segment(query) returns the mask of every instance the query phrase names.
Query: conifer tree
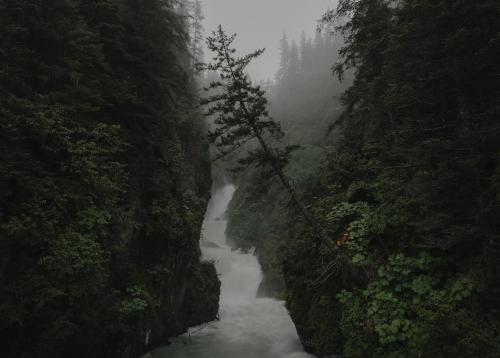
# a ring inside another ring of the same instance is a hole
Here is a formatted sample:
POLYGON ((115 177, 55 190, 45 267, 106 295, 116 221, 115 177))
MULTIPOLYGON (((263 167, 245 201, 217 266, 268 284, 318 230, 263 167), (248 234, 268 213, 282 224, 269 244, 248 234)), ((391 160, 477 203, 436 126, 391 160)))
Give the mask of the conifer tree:
MULTIPOLYGON (((259 50, 241 57, 235 57, 236 49, 231 46, 237 35, 228 36, 220 26, 207 40, 208 48, 215 53, 214 62, 200 65, 201 69, 219 72, 220 80, 212 83, 209 89, 217 90, 217 94, 212 95, 204 99, 203 104, 209 105, 207 115, 217 115, 215 122, 218 126, 210 135, 210 139, 217 147, 220 158, 238 149, 251 140, 257 140, 260 149, 248 151, 248 156, 240 161, 241 165, 271 166, 273 172, 290 195, 290 199, 299 209, 308 226, 312 229, 316 238, 321 242, 333 253, 337 253, 337 247, 322 227, 317 223, 299 197, 293 182, 284 172, 290 153, 296 146, 288 146, 282 149, 273 146, 268 142, 268 138, 278 139, 284 136, 278 123, 272 120, 269 116, 265 94, 261 87, 253 85, 245 72, 245 70, 252 60, 262 54, 264 50, 259 50)), ((296 45, 292 47, 297 57, 298 68, 298 49, 296 45)))
POLYGON ((300 55, 299 48, 295 40, 292 40, 290 52, 290 58, 288 76, 288 81, 289 79, 291 85, 295 85, 298 79, 298 75, 300 71, 300 55))
POLYGON ((286 76, 287 71, 288 71, 290 59, 290 46, 288 38, 286 34, 283 34, 283 35, 280 41, 280 64, 279 69, 276 75, 276 79, 278 83, 283 81, 283 80, 286 76))

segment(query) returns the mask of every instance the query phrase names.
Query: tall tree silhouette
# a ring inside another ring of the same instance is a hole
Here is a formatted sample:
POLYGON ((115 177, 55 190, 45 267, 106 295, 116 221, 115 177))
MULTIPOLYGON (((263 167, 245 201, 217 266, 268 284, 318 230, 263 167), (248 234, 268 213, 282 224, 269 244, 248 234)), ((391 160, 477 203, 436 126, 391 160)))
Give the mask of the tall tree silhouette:
POLYGON ((278 123, 270 119, 267 107, 268 102, 261 87, 253 85, 245 72, 245 70, 252 60, 262 54, 265 50, 259 50, 241 57, 235 57, 236 49, 231 46, 237 35, 228 36, 220 26, 207 40, 208 48, 215 53, 214 62, 201 65, 201 69, 218 72, 221 80, 211 83, 210 89, 216 90, 216 94, 207 97, 201 102, 209 106, 207 115, 217 115, 215 122, 218 126, 209 136, 218 149, 218 157, 222 157, 238 149, 251 140, 257 140, 259 144, 259 149, 248 151, 248 156, 239 162, 244 165, 270 166, 290 196, 290 200, 298 207, 307 224, 313 231, 317 239, 322 242, 332 253, 336 253, 338 248, 326 232, 316 221, 312 216, 297 194, 294 182, 285 174, 284 170, 291 152, 296 146, 288 146, 282 149, 273 146, 265 139, 270 137, 279 139, 284 136, 278 123))

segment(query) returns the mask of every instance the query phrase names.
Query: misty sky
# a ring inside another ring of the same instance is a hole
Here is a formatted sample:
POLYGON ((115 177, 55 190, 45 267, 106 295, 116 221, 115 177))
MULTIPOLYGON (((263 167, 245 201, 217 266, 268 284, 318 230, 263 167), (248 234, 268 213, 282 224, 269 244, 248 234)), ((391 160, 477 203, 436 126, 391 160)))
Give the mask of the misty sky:
POLYGON ((235 46, 244 53, 260 48, 266 48, 266 52, 253 64, 249 71, 253 79, 259 81, 268 78, 272 79, 278 67, 279 59, 279 40, 284 32, 290 37, 299 41, 302 30, 313 36, 316 29, 317 21, 326 10, 335 6, 337 0, 202 0, 203 8, 205 17, 204 26, 207 35, 217 28, 220 23, 228 33, 237 33, 238 37, 235 46))

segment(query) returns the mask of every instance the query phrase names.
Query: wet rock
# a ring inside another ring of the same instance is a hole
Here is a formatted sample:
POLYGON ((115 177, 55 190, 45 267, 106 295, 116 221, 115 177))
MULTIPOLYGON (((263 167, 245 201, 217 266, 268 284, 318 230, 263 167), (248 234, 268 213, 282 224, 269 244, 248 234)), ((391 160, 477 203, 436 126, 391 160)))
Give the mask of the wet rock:
POLYGON ((215 243, 211 241, 201 241, 200 244, 201 247, 204 248, 220 248, 220 246, 215 243))

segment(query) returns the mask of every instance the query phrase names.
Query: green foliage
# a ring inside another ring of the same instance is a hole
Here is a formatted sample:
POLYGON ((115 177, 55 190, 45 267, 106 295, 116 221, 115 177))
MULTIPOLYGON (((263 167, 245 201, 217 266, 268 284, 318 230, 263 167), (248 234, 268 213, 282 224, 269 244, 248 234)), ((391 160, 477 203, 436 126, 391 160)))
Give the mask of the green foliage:
MULTIPOLYGON (((388 264, 380 267, 377 275, 365 289, 357 289, 353 292, 344 290, 338 296, 339 301, 343 306, 342 329, 347 339, 344 353, 349 356, 362 356, 369 354, 376 357, 425 356, 434 355, 447 356, 451 353, 443 353, 453 347, 439 347, 437 336, 442 336, 445 332, 438 332, 449 324, 450 319, 456 320, 451 324, 468 324, 470 319, 463 316, 463 303, 474 295, 476 281, 472 277, 460 276, 446 282, 442 270, 437 269, 438 260, 424 253, 416 257, 410 257, 400 254, 388 258, 388 264)), ((482 349, 480 341, 471 340, 463 352, 455 351, 461 356, 473 356, 464 353, 477 351, 482 349)), ((467 335, 468 332, 453 332, 447 327, 448 341, 456 334, 467 335)), ((498 342, 491 341, 488 348, 497 349, 498 342)))
MULTIPOLYGON (((310 242, 312 236, 295 211, 274 211, 276 202, 288 200, 274 193, 273 183, 264 183, 258 175, 246 174, 236 195, 230 230, 236 239, 243 237, 268 250, 266 262, 278 261, 274 271, 282 273, 287 304, 305 348, 319 356, 372 357, 497 357, 500 351, 499 317, 499 199, 498 194, 499 142, 499 89, 498 62, 500 58, 498 15, 500 10, 496 1, 477 2, 449 0, 429 1, 341 0, 337 10, 324 15, 324 22, 343 36, 345 43, 338 58, 331 56, 330 62, 337 61, 333 71, 340 77, 354 75, 353 85, 343 95, 343 113, 327 106, 326 115, 317 116, 320 106, 295 108, 304 87, 316 88, 317 82, 299 80, 301 52, 284 38, 282 42, 282 65, 273 97, 282 103, 270 112, 283 122, 283 128, 296 138, 312 133, 328 118, 337 134, 333 141, 313 139, 312 143, 329 144, 322 155, 314 161, 322 166, 303 178, 308 206, 327 231, 341 246, 339 263, 335 263, 319 246, 310 242)), ((327 95, 335 95, 339 89, 328 87, 327 95)), ((321 91, 308 91, 319 100, 321 91)), ((305 38, 302 48, 310 48, 305 38)))
POLYGON ((143 288, 137 287, 134 287, 126 289, 127 297, 119 303, 118 308, 118 312, 126 319, 137 317, 145 313, 148 307, 148 292, 143 288))
MULTIPOLYGON (((498 80, 493 58, 498 60, 497 25, 491 12, 498 14, 498 7, 491 2, 475 3, 460 1, 411 1, 341 0, 338 10, 327 14, 324 20, 335 24, 347 41, 335 70, 341 76, 349 67, 355 70, 354 84, 344 95, 345 110, 340 119, 341 139, 329 154, 319 185, 314 188, 313 209, 334 236, 346 235, 343 250, 347 263, 333 271, 326 265, 317 265, 314 274, 319 280, 308 279, 300 285, 287 278, 289 302, 297 301, 305 289, 315 290, 311 297, 299 301, 304 305, 315 305, 318 297, 328 297, 333 305, 341 305, 340 331, 330 335, 313 331, 310 310, 292 309, 292 317, 304 325, 298 330, 305 332, 305 338, 316 342, 310 347, 320 355, 339 354, 349 357, 494 357, 499 353, 498 304, 488 299, 499 292, 491 280, 498 277, 498 200, 494 194, 498 161, 498 80), (332 342, 341 342, 336 348, 332 342)), ((285 276, 296 277, 294 272, 314 267, 300 255, 290 252, 290 262, 300 262, 296 267, 286 266, 285 276)))
MULTIPOLYGON (((3 339, 2 357, 103 357, 138 356, 148 345, 157 344, 169 336, 181 333, 189 323, 181 308, 185 280, 200 268, 198 238, 211 183, 207 144, 202 138, 205 128, 196 104, 192 70, 182 59, 189 58, 187 28, 173 1, 159 0, 139 2, 121 0, 77 1, 0 1, 0 38, 2 43, 0 81, 0 330, 3 339)), ((214 319, 217 303, 212 300, 205 319, 214 319)), ((206 269, 200 280, 217 281, 215 273, 206 269)))
POLYGON ((213 320, 218 314, 220 291, 221 284, 218 278, 216 270, 212 262, 204 262, 196 268, 191 276, 187 279, 186 290, 182 310, 185 316, 189 326, 197 326, 203 323, 213 320))
POLYGON ((220 159, 234 152, 250 141, 258 143, 257 148, 248 150, 246 156, 237 162, 242 166, 235 170, 243 170, 252 164, 271 167, 274 175, 278 175, 287 164, 289 156, 296 147, 290 146, 284 148, 273 147, 265 141, 267 137, 279 139, 283 136, 279 124, 271 119, 268 112, 268 101, 261 86, 253 85, 245 71, 250 62, 261 55, 265 50, 259 50, 241 57, 235 57, 236 48, 231 47, 236 35, 228 36, 220 26, 207 40, 208 47, 214 54, 214 63, 199 64, 200 69, 214 72, 219 74, 219 80, 212 82, 206 90, 210 93, 201 103, 209 107, 205 115, 218 117, 214 120, 215 127, 209 134, 209 138, 217 150, 217 159, 220 159))
MULTIPOLYGON (((300 56, 292 61, 290 57, 291 46, 286 36, 282 39, 281 46, 282 51, 280 68, 275 83, 264 83, 263 86, 269 98, 269 111, 272 116, 282 126, 284 137, 274 145, 286 146, 295 143, 301 146, 291 154, 285 172, 286 176, 293 179, 298 192, 305 192, 317 182, 316 176, 326 151, 320 145, 328 142, 327 132, 332 120, 340 111, 339 100, 332 100, 332 96, 340 95, 343 86, 332 78, 324 75, 329 71, 331 57, 336 55, 338 44, 333 42, 327 34, 318 33, 312 44, 310 39, 304 41, 293 56, 300 56)), ((229 218, 228 234, 235 244, 245 247, 249 245, 257 247, 257 255, 264 272, 264 279, 259 290, 260 294, 284 297, 284 285, 282 267, 285 249, 290 243, 286 228, 290 226, 290 196, 283 192, 279 182, 270 178, 260 167, 251 166, 244 172, 235 177, 238 187, 228 212, 229 218)), ((253 148, 251 143, 244 148, 253 148)))

